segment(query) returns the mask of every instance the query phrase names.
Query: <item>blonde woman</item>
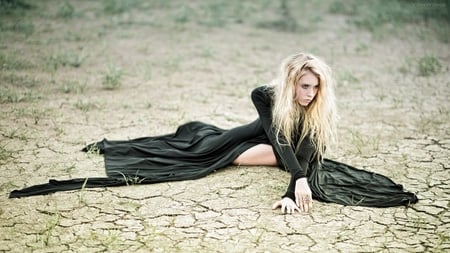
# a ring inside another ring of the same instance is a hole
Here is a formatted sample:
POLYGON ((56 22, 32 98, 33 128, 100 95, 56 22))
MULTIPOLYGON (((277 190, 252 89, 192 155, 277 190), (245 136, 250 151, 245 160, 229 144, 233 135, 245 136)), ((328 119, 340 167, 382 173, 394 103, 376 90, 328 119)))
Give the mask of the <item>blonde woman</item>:
POLYGON ((293 175, 287 192, 282 199, 274 204, 274 208, 281 207, 283 212, 308 211, 312 208, 312 194, 307 181, 307 172, 309 165, 312 161, 318 162, 323 156, 326 146, 334 139, 336 115, 335 102, 330 68, 320 59, 312 55, 300 53, 286 58, 282 64, 279 78, 273 81, 270 86, 255 89, 252 94, 252 99, 258 112, 265 133, 270 140, 270 144, 259 144, 245 151, 235 160, 233 164, 248 165, 280 165, 288 169, 293 175))
POLYGON ((273 209, 281 208, 281 213, 310 212, 313 199, 347 205, 358 205, 382 207, 413 204, 418 201, 415 194, 403 191, 402 186, 381 175, 357 169, 339 162, 324 159, 325 149, 335 138, 336 113, 331 70, 324 61, 311 54, 301 53, 287 57, 282 63, 279 76, 269 85, 256 88, 252 93, 252 100, 258 113, 258 118, 251 123, 228 130, 200 122, 190 122, 180 126, 175 133, 165 135, 122 141, 103 140, 86 146, 83 151, 95 151, 104 155, 107 178, 83 178, 60 181, 51 180, 46 184, 38 185, 11 192, 10 198, 46 194, 58 191, 78 189, 85 187, 117 186, 138 183, 152 183, 195 179, 205 176, 214 171, 232 165, 243 165, 278 166, 290 172, 291 178, 285 194, 273 204, 273 209))

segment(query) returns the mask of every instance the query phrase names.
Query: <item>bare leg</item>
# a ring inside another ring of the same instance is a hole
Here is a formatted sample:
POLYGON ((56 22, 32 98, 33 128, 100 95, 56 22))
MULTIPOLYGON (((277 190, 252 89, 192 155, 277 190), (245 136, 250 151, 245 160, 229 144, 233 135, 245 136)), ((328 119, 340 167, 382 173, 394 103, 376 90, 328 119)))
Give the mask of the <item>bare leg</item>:
POLYGON ((278 165, 272 146, 271 146, 267 144, 258 144, 249 149, 244 152, 238 157, 233 161, 233 165, 245 165, 243 166, 252 165, 257 165, 276 166, 278 165))

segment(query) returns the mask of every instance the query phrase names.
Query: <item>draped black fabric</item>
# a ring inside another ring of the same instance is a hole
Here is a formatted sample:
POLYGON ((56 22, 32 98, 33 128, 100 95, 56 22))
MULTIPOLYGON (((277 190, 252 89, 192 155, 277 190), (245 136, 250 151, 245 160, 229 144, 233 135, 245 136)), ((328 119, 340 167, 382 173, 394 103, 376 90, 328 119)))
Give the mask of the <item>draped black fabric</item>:
MULTIPOLYGON (((85 188, 118 186, 195 179, 203 177, 218 169, 228 166, 236 157, 247 149, 257 144, 263 143, 267 144, 268 140, 257 130, 260 123, 258 120, 247 125, 229 130, 223 130, 213 126, 199 122, 193 122, 180 126, 175 134, 121 141, 111 141, 105 140, 89 145, 83 149, 87 152, 97 152, 105 155, 105 164, 107 177, 82 178, 65 180, 51 180, 46 184, 37 185, 11 192, 10 198, 49 194, 54 192, 80 189, 85 188), (242 138, 247 138, 244 142, 242 138)), ((358 169, 342 163, 325 159, 320 165, 312 164, 308 174, 308 180, 314 199, 326 202, 331 202, 346 205, 355 205, 381 207, 408 205, 419 201, 413 193, 403 191, 403 187, 382 175, 358 169)))
POLYGON ((259 115, 258 119, 248 124, 228 130, 200 122, 190 122, 180 126, 175 133, 152 137, 145 137, 131 140, 117 141, 105 140, 86 146, 82 151, 89 152, 97 152, 104 155, 106 173, 107 177, 84 178, 64 180, 51 180, 45 184, 37 185, 11 192, 9 198, 48 194, 53 192, 96 187, 104 187, 197 179, 205 176, 219 169, 227 167, 241 154, 246 150, 258 144, 268 144, 274 147, 275 154, 281 168, 285 168, 291 172, 292 177, 285 195, 293 199, 294 195, 295 180, 299 177, 307 176, 314 199, 321 201, 349 205, 381 207, 407 205, 418 202, 416 195, 410 192, 404 191, 402 186, 382 175, 358 169, 342 163, 325 159, 322 163, 318 163, 310 153, 310 145, 308 139, 297 148, 293 147, 287 147, 276 142, 271 127, 270 98, 266 88, 258 88, 252 93, 252 98, 259 115))
POLYGON ((311 165, 311 173, 308 177, 308 183, 312 192, 313 198, 320 201, 336 203, 346 205, 359 206, 386 207, 402 205, 410 205, 418 202, 417 196, 413 193, 404 191, 403 186, 394 182, 387 177, 377 173, 361 170, 340 162, 325 159, 320 165, 311 165))
POLYGON ((191 122, 179 127, 175 134, 141 138, 129 141, 112 141, 104 140, 98 144, 93 145, 105 154, 105 166, 108 177, 127 180, 132 182, 137 180, 142 183, 152 183, 195 179, 206 176, 215 170, 229 166, 242 152, 259 143, 266 143, 264 136, 259 130, 259 121, 257 120, 252 123, 229 130, 224 130, 211 125, 200 122, 191 122))

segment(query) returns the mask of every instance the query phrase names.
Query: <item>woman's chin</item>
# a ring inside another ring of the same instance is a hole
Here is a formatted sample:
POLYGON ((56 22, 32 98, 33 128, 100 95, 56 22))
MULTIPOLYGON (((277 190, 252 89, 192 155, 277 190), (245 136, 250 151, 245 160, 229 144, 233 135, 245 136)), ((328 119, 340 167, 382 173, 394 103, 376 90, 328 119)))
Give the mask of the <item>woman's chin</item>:
POLYGON ((300 106, 305 107, 310 106, 308 105, 312 102, 299 102, 300 106))

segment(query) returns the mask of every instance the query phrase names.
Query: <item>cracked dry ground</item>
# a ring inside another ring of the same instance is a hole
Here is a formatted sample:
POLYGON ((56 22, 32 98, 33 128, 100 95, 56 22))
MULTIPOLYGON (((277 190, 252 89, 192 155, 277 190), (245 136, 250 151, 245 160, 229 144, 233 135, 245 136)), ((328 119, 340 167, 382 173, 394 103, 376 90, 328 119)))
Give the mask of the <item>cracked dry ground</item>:
MULTIPOLYGON (((417 39, 413 33, 388 36, 377 40, 368 33, 351 26, 344 16, 327 14, 322 16, 313 30, 306 33, 281 32, 255 26, 247 22, 216 27, 197 23, 177 23, 170 20, 178 9, 159 10, 156 21, 138 9, 111 17, 94 11, 98 4, 86 2, 75 7, 85 12, 84 18, 61 21, 51 16, 57 9, 47 0, 48 6, 40 6, 49 14, 31 16, 35 31, 27 37, 3 30, 1 54, 26 63, 24 69, 2 68, 2 82, 25 99, 1 103, 0 136, 1 151, 0 251, 13 252, 356 252, 450 252, 449 174, 450 138, 450 78, 448 45, 431 38, 417 39), (173 132, 178 124, 198 119, 227 129, 251 121, 256 117, 249 95, 249 91, 273 78, 281 58, 300 49, 317 53, 332 65, 339 85, 336 90, 341 118, 339 129, 339 143, 327 157, 368 170, 384 174, 418 195, 420 202, 410 207, 377 208, 355 207, 316 202, 310 214, 283 215, 271 209, 272 203, 284 193, 290 175, 276 168, 231 166, 199 180, 112 188, 88 189, 17 199, 7 199, 11 190, 46 182, 50 177, 57 179, 104 176, 103 157, 78 151, 86 144, 103 138, 124 139, 173 132), (436 55, 443 66, 441 71, 429 76, 418 76, 415 63, 425 55, 436 55), (102 85, 106 69, 111 63, 122 68, 122 87, 107 91, 102 85), (83 54, 81 66, 62 66, 49 70, 45 64, 67 54, 83 54), (34 85, 12 86, 6 82, 14 78, 31 79, 34 85)), ((320 7, 304 15, 325 13, 320 7)))

